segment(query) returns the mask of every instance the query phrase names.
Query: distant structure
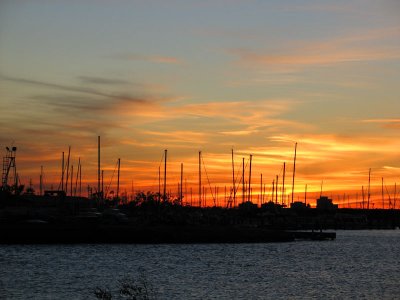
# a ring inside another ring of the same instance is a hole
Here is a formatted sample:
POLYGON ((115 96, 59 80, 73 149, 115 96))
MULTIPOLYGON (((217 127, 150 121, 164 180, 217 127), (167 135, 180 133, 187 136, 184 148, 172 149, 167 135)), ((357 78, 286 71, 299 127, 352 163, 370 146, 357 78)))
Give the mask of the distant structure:
POLYGON ((304 202, 296 201, 292 203, 291 203, 290 207, 291 209, 300 210, 310 208, 310 206, 307 206, 304 202))
POLYGON ((2 181, 2 188, 0 189, 5 190, 10 188, 8 182, 10 177, 14 181, 11 188, 16 189, 18 184, 18 181, 16 169, 16 152, 17 148, 15 147, 6 147, 6 155, 3 159, 2 181))
POLYGON ((325 196, 320 196, 319 200, 318 198, 317 200, 317 204, 316 208, 318 209, 325 210, 334 210, 338 209, 338 205, 334 204, 333 205, 332 199, 329 198, 325 196))

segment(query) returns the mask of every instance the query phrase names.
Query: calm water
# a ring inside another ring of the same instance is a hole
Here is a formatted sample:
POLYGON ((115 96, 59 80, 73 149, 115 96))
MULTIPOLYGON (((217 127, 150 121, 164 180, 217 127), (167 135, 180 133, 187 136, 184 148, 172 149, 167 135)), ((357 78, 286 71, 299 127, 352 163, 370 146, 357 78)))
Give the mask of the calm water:
POLYGON ((127 276, 136 277, 139 271, 143 269, 158 299, 277 299, 332 298, 391 299, 400 298, 400 230, 393 231, 337 231, 337 241, 279 243, 275 244, 216 244, 194 245, 74 245, 0 246, 0 299, 95 299, 92 292, 96 286, 105 286, 112 290, 117 287, 117 282, 127 276))

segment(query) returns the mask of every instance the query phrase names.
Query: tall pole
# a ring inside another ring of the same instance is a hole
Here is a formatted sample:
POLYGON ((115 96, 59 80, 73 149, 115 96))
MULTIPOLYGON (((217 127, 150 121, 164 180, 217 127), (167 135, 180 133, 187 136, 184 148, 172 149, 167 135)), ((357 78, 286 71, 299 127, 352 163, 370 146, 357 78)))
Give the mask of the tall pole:
POLYGON ((82 165, 79 160, 80 169, 79 167, 79 196, 82 197, 82 165))
POLYGON ((367 209, 369 209, 370 203, 370 183, 371 171, 371 167, 369 170, 368 185, 368 192, 367 205, 367 209))
POLYGON ((283 174, 282 189, 281 200, 282 204, 284 204, 284 200, 285 186, 285 178, 286 166, 286 162, 284 162, 283 169, 283 174))
POLYGON ((64 166, 65 156, 63 151, 62 153, 62 168, 61 183, 61 190, 64 191, 64 166))
POLYGON ((235 179, 234 162, 234 155, 233 148, 231 153, 232 155, 232 179, 233 195, 233 204, 235 208, 236 205, 236 196, 235 179))
POLYGON ((117 193, 116 195, 117 199, 117 203, 119 203, 119 196, 120 180, 120 158, 118 158, 118 166, 117 181, 117 193))
POLYGON ((382 196, 382 209, 384 209, 384 180, 382 176, 382 186, 381 190, 382 196))
POLYGON ((292 187, 292 194, 291 203, 293 203, 294 199, 294 188, 295 176, 296 164, 297 148, 297 141, 295 144, 295 150, 294 159, 293 170, 292 187))
POLYGON ((203 206, 202 205, 202 194, 201 177, 201 151, 199 151, 198 157, 199 179, 199 207, 203 206))
POLYGON ((245 186, 244 171, 245 171, 244 158, 242 158, 242 203, 244 203, 245 199, 245 186))
POLYGON ((276 182, 275 195, 276 193, 275 197, 275 201, 277 205, 278 203, 278 182, 279 178, 277 174, 276 177, 276 182))
POLYGON ((251 196, 251 181, 252 165, 252 156, 250 153, 250 160, 249 175, 249 187, 248 196, 248 200, 250 203, 252 199, 251 198, 252 194, 251 196))
POLYGON ((272 190, 271 201, 274 202, 275 188, 275 178, 272 183, 272 190))
MULTIPOLYGON (((100 136, 98 136, 98 184, 97 189, 100 196, 100 192, 101 191, 102 193, 103 191, 102 189, 100 190, 100 178, 101 174, 100 157, 100 136)), ((102 195, 101 195, 102 198, 104 196, 102 195)))
POLYGON ((71 146, 69 146, 67 161, 66 171, 67 169, 66 177, 66 181, 65 185, 66 195, 68 194, 68 184, 69 174, 69 170, 70 154, 71 146))
MULTIPOLYGON (((158 172, 158 197, 160 203, 161 197, 161 168, 159 165, 158 172)), ((132 189, 132 195, 133 193, 133 188, 132 189)), ((133 182, 132 185, 133 186, 133 182)))
POLYGON ((182 206, 183 204, 183 163, 181 163, 181 171, 180 186, 180 202, 182 206))
POLYGON ((166 182, 167 172, 167 149, 165 149, 164 154, 164 185, 163 200, 165 201, 167 200, 166 191, 166 184, 167 180, 166 182))
POLYGON ((260 190, 260 207, 263 203, 263 176, 261 172, 260 190))

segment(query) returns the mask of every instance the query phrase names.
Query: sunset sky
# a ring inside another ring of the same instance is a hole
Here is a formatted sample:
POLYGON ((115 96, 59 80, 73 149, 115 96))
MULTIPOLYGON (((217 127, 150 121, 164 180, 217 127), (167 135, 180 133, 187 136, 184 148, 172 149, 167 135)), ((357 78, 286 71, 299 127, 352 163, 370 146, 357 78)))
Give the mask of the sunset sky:
MULTIPOLYGON (((38 191, 40 167, 44 168, 46 189, 57 188, 60 180, 62 151, 67 152, 70 144, 74 169, 81 156, 84 185, 97 186, 97 135, 102 137, 102 167, 105 171, 105 185, 109 185, 117 160, 121 157, 121 189, 130 193, 133 180, 134 190, 158 191, 158 169, 162 164, 164 149, 168 149, 168 189, 175 195, 180 177, 180 164, 184 163, 184 175, 187 201, 190 186, 197 195, 198 150, 203 153, 203 185, 208 188, 218 186, 221 200, 226 186, 229 191, 232 184, 231 149, 235 152, 235 169, 239 182, 242 157, 247 161, 253 155, 252 168, 253 200, 257 201, 261 172, 268 194, 276 174, 281 176, 286 161, 286 193, 290 194, 295 142, 298 143, 296 174, 296 199, 303 200, 304 187, 307 183, 311 203, 315 202, 323 180, 323 190, 337 202, 346 193, 353 202, 363 186, 367 187, 369 167, 377 207, 381 205, 381 177, 393 202, 395 183, 400 184, 400 4, 397 0, 323 1, 216 0, 212 1, 113 1, 1 0, 0 5, 0 144, 2 157, 6 146, 17 146, 17 168, 22 183, 28 185, 30 178, 38 191)), ((115 189, 115 175, 110 189, 115 189)))

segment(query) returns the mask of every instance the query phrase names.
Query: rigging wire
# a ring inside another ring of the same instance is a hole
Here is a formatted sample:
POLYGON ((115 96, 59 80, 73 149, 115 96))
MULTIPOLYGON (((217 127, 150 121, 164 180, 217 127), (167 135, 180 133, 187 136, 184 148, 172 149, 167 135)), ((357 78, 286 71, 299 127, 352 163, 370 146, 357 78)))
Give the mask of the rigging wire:
POLYGON ((105 198, 107 198, 108 192, 110 188, 113 178, 115 174, 115 172, 118 166, 118 160, 113 171, 112 178, 111 176, 110 182, 108 186, 106 188, 105 198))

